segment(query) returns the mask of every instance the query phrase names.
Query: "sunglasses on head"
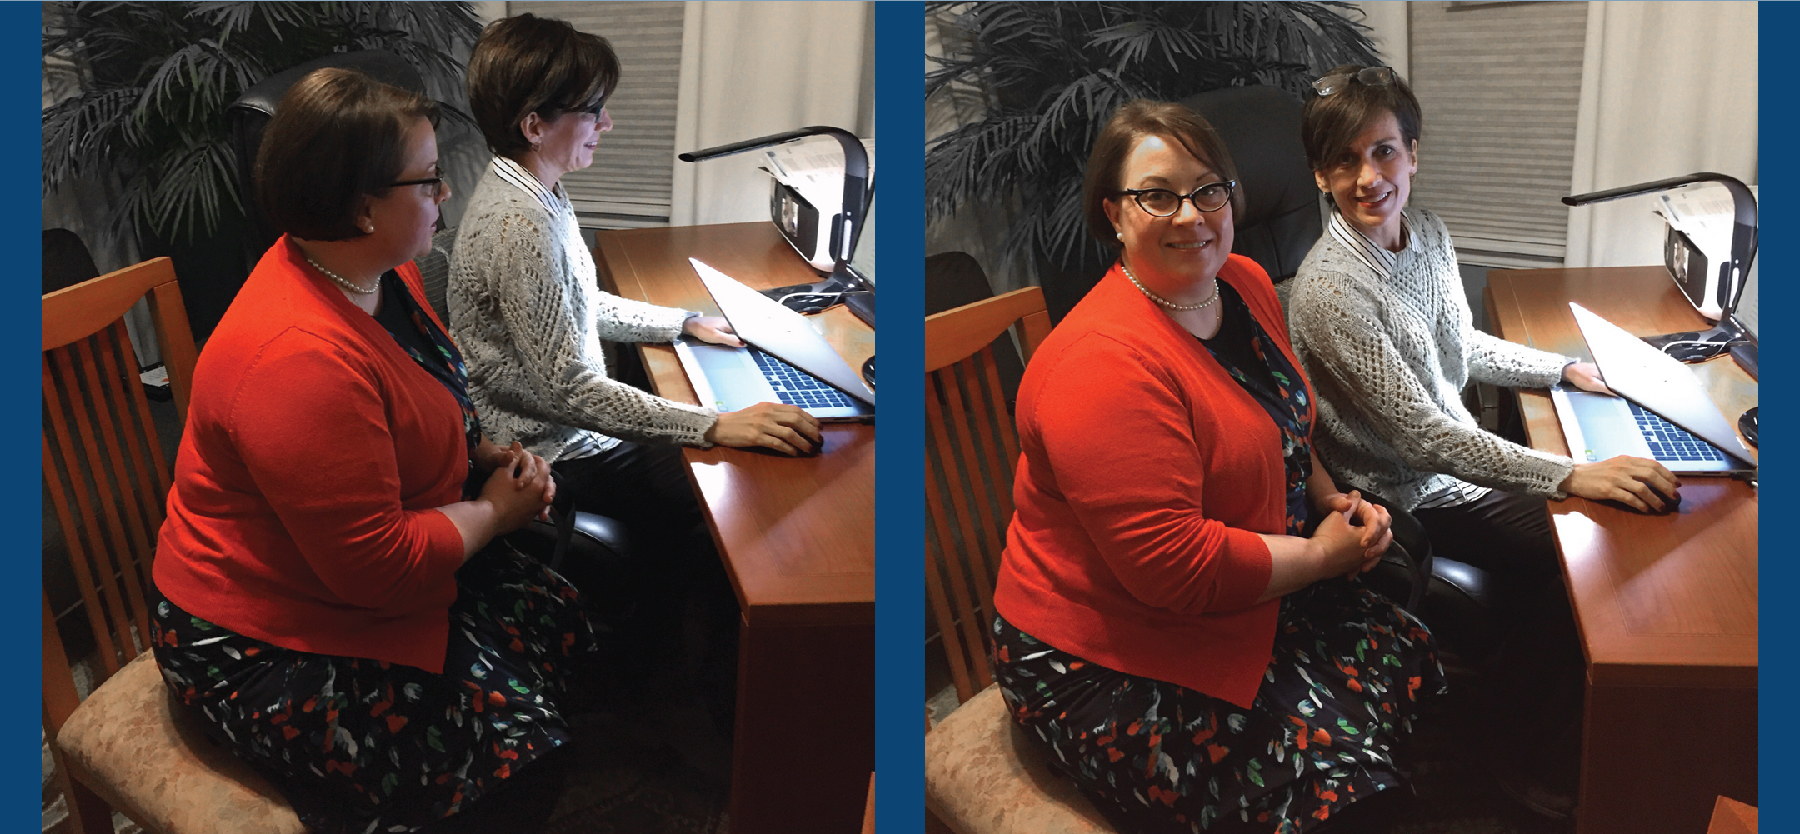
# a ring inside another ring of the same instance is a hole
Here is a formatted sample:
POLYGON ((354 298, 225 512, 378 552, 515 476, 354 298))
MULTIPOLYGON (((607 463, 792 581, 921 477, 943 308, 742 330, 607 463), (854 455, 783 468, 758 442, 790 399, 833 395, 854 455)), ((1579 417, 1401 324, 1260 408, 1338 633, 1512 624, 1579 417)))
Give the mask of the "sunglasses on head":
POLYGON ((1368 86, 1377 86, 1390 85, 1394 83, 1396 75, 1390 67, 1368 67, 1354 72, 1335 73, 1322 76, 1312 84, 1319 97, 1329 96, 1348 87, 1353 80, 1368 86))

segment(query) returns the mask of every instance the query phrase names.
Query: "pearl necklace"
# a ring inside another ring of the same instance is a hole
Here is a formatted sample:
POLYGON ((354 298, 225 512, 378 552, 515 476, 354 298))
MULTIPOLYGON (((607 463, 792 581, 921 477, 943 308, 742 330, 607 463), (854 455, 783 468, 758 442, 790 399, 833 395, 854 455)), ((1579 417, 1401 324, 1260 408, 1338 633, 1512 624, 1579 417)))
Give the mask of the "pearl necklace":
POLYGON ((380 285, 380 279, 378 275, 374 286, 365 288, 353 283, 320 265, 309 256, 303 253, 303 258, 317 270, 339 285, 353 292, 364 295, 372 294, 378 290, 380 285))
POLYGON ((1121 262, 1120 266, 1131 282, 1148 298, 1159 305, 1171 310, 1185 312, 1203 309, 1215 303, 1219 296, 1216 276, 1212 279, 1213 291, 1206 300, 1193 305, 1182 305, 1174 303, 1147 289, 1132 273, 1128 266, 1121 262))

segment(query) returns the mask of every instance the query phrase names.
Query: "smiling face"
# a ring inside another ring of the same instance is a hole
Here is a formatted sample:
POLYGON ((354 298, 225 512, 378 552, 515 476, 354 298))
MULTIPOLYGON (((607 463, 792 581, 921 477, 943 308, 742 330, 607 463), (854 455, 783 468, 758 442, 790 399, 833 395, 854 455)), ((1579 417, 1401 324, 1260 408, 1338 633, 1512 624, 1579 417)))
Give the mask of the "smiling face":
MULTIPOLYGON (((446 182, 433 196, 433 186, 416 184, 391 187, 384 196, 368 198, 359 226, 374 231, 368 235, 370 243, 380 249, 385 259, 395 265, 423 256, 430 251, 432 235, 439 215, 439 204, 452 193, 446 182)), ((434 130, 428 120, 420 117, 407 132, 404 143, 404 165, 395 181, 408 181, 432 178, 439 175, 438 156, 434 130)))
POLYGON ((1397 252, 1401 244, 1401 216, 1410 194, 1410 182, 1417 169, 1416 160, 1417 141, 1406 143, 1393 112, 1385 112, 1370 121, 1331 168, 1314 172, 1317 185, 1330 193, 1343 217, 1376 244, 1397 252))
MULTIPOLYGON (((1231 203, 1213 212, 1199 212, 1190 201, 1182 201, 1176 213, 1168 217, 1155 217, 1139 207, 1130 195, 1108 198, 1104 204, 1107 217, 1122 238, 1125 261, 1140 280, 1163 285, 1169 292, 1180 294, 1217 275, 1232 248, 1233 223, 1231 203)), ((1220 182, 1225 179, 1174 140, 1152 134, 1139 139, 1125 159, 1121 171, 1120 189, 1163 188, 1185 196, 1203 185, 1220 182)))
POLYGON ((545 180, 546 188, 554 184, 562 174, 587 168, 592 164, 601 133, 610 131, 613 126, 609 112, 603 107, 598 114, 588 111, 563 112, 553 120, 545 121, 533 114, 527 117, 525 133, 528 138, 537 140, 533 155, 536 165, 528 165, 545 180))

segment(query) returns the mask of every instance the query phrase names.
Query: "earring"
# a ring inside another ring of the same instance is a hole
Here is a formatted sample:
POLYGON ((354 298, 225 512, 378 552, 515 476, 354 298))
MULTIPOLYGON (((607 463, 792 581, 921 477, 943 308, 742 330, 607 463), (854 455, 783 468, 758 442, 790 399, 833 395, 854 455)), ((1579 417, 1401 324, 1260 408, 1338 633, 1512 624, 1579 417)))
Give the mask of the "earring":
POLYGON ((1118 240, 1123 241, 1123 236, 1122 232, 1115 231, 1115 236, 1118 240))

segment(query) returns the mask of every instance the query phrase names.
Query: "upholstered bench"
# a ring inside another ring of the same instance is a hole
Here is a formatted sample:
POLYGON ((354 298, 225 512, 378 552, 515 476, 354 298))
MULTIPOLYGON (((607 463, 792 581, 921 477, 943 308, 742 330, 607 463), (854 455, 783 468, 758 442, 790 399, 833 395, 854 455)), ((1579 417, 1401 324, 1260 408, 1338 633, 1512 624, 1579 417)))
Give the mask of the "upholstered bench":
POLYGON ((1011 719, 997 686, 989 686, 962 705, 926 734, 926 804, 928 812, 959 834, 1104 834, 1113 830, 1071 781, 1050 771, 1024 732, 1011 719))
POLYGON ((72 776, 117 810, 157 834, 305 834, 298 818, 274 787, 250 766, 207 738, 179 709, 165 685, 151 652, 143 652, 90 695, 64 724, 55 741, 72 776))

